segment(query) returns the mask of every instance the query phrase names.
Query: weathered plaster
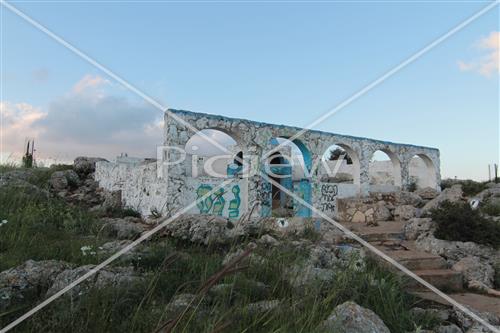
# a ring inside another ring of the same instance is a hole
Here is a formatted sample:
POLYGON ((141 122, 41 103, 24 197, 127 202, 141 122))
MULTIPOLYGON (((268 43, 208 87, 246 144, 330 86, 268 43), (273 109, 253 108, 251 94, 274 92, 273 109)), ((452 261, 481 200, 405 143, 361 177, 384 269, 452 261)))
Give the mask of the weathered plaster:
MULTIPOLYGON (((165 114, 164 133, 164 142, 165 150, 159 158, 170 165, 162 165, 162 178, 157 178, 156 164, 134 167, 114 164, 99 163, 96 177, 100 182, 101 186, 110 189, 121 189, 126 203, 139 208, 141 212, 148 214, 147 210, 154 208, 168 215, 196 200, 198 187, 205 185, 204 189, 222 182, 222 178, 207 178, 205 174, 192 178, 190 158, 178 163, 170 163, 180 159, 187 142, 195 133, 182 122, 188 123, 198 130, 213 129, 226 133, 236 141, 236 147, 231 149, 233 153, 238 150, 243 152, 243 158, 256 172, 243 179, 235 180, 240 190, 239 216, 256 206, 255 213, 267 217, 271 212, 270 206, 272 186, 260 176, 264 162, 263 155, 274 147, 271 142, 272 138, 289 138, 300 132, 301 128, 266 123, 187 111, 171 110, 165 114), (181 118, 181 122, 173 118, 181 118)), ((292 187, 296 193, 314 206, 330 215, 335 215, 336 198, 364 195, 374 191, 391 191, 398 188, 406 189, 411 182, 410 171, 410 160, 416 155, 422 157, 430 171, 427 178, 423 183, 439 189, 440 175, 439 150, 432 148, 377 140, 312 130, 303 133, 298 139, 300 144, 308 151, 313 163, 313 171, 301 179, 294 177, 292 187), (354 180, 352 184, 340 184, 325 183, 321 181, 324 171, 314 165, 334 143, 345 149, 354 162, 352 166, 354 180), (370 185, 370 163, 373 153, 378 150, 387 153, 392 160, 394 184, 380 186, 370 185)), ((295 200, 294 209, 295 214, 308 214, 295 200)), ((231 192, 225 192, 222 200, 227 206, 232 199, 231 192)), ((216 212, 228 216, 230 212, 226 206, 221 210, 219 205, 216 212)), ((205 213, 213 213, 202 207, 205 213)))

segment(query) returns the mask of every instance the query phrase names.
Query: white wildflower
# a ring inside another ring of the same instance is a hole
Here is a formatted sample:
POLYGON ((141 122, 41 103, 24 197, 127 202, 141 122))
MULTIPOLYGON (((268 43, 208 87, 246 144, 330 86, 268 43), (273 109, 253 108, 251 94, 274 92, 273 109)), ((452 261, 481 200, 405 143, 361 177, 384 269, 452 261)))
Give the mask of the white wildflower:
POLYGON ((82 246, 80 249, 81 251, 83 256, 85 256, 88 254, 86 253, 92 250, 92 247, 87 245, 86 246, 82 246))
POLYGON ((0 222, 0 226, 1 226, 8 223, 9 222, 5 219, 4 219, 0 222))

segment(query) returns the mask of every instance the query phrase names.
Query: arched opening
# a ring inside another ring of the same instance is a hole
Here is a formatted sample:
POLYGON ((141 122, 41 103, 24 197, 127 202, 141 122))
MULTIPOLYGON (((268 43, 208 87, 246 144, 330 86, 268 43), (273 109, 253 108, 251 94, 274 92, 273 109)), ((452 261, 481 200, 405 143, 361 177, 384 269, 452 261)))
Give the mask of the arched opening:
POLYGON ((273 182, 268 183, 269 190, 271 196, 270 207, 263 207, 263 215, 270 215, 282 217, 292 216, 311 217, 311 212, 310 208, 304 205, 302 200, 307 203, 311 203, 311 184, 308 176, 312 166, 312 159, 309 151, 305 145, 299 140, 289 141, 285 138, 277 137, 270 140, 271 149, 277 149, 271 155, 264 160, 266 173, 273 182), (287 192, 293 193, 294 196, 289 195, 287 192), (273 184, 278 182, 280 186, 273 184), (301 199, 297 201, 297 197, 301 199))
POLYGON ((343 184, 352 184, 359 185, 360 181, 360 164, 359 159, 355 151, 347 145, 341 144, 334 144, 326 150, 322 157, 321 182, 343 184))
POLYGON ((185 148, 188 171, 186 172, 193 177, 205 176, 218 178, 227 176, 232 177, 236 176, 242 172, 243 162, 243 154, 235 139, 225 132, 215 129, 203 129, 192 136, 186 143, 185 148))
POLYGON ((370 179, 370 185, 379 191, 390 190, 392 188, 401 186, 401 171, 400 162, 396 154, 388 150, 378 150, 374 152, 370 161, 369 171, 370 179))
POLYGON ((409 188, 410 190, 415 189, 419 189, 429 187, 436 189, 437 183, 436 170, 434 164, 431 159, 427 156, 423 154, 417 154, 412 157, 409 164, 409 178, 410 176, 409 188))

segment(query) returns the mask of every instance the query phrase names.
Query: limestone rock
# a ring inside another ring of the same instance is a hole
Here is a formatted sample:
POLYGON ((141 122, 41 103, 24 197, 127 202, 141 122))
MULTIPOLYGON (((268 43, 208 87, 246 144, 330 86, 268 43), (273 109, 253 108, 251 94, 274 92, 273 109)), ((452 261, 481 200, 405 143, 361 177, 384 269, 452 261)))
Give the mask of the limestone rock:
POLYGON ((105 218, 102 220, 104 223, 103 230, 103 234, 109 237, 115 237, 120 240, 126 239, 130 239, 132 240, 137 238, 146 230, 146 226, 142 224, 140 219, 138 218, 128 216, 124 218, 105 218))
POLYGON ((36 261, 32 260, 28 260, 20 266, 6 270, 0 273, 0 311, 23 300, 24 298, 32 296, 36 297, 45 292, 51 285, 57 274, 70 267, 70 265, 62 261, 50 260, 36 261))
POLYGON ((392 215, 390 209, 386 206, 384 202, 380 202, 375 206, 374 219, 374 220, 379 222, 382 221, 387 221, 392 219, 392 215))
POLYGON ((397 206, 393 213, 394 215, 394 219, 397 221, 405 221, 410 219, 416 216, 416 212, 417 210, 414 206, 410 205, 400 205, 402 206, 397 206))
POLYGON ((435 227, 435 225, 430 218, 412 218, 405 224, 404 229, 405 238, 408 240, 416 240, 420 235, 425 234, 433 234, 435 227))
POLYGON ((431 200, 435 198, 439 195, 439 192, 435 189, 430 187, 426 187, 424 188, 418 189, 415 193, 423 199, 426 200, 431 200))
POLYGON ((319 283, 328 283, 333 281, 335 277, 336 273, 334 269, 323 268, 315 267, 311 265, 295 265, 288 269, 283 277, 289 284, 297 290, 302 290, 305 288, 313 286, 319 283))
POLYGON ((322 326, 331 332, 354 333, 390 333, 390 331, 380 318, 371 310, 364 308, 353 302, 349 301, 336 307, 330 316, 324 321, 322 326))
POLYGON ((356 211, 351 220, 351 222, 356 223, 364 223, 366 222, 366 218, 365 214, 360 211, 356 211))
MULTIPOLYGON (((85 292, 93 287, 102 288, 109 286, 120 287, 127 287, 144 279, 134 274, 132 267, 122 268, 124 267, 108 267, 98 271, 81 283, 70 290, 67 294, 75 296, 85 292)), ((82 276, 92 271, 95 267, 95 265, 85 265, 72 269, 68 269, 61 272, 54 278, 54 281, 45 296, 50 297, 68 285, 82 276)))
POLYGON ((445 201, 456 202, 463 200, 463 196, 462 185, 456 184, 451 187, 444 190, 435 198, 428 202, 423 208, 423 212, 427 213, 431 210, 437 208, 441 203, 445 201))
POLYGON ((457 326, 453 324, 449 324, 451 325, 440 326, 436 329, 436 333, 463 333, 463 331, 457 326))
POLYGON ((482 245, 471 242, 448 241, 435 238, 433 235, 423 234, 416 241, 417 248, 443 257, 453 264, 465 257, 473 256, 478 257, 484 261, 492 264, 500 260, 500 249, 495 249, 482 245))
POLYGON ((104 201, 101 206, 105 209, 118 209, 122 208, 122 201, 121 190, 117 190, 119 191, 103 191, 104 201))
POLYGON ((258 243, 264 245, 264 246, 273 247, 277 246, 281 243, 273 237, 267 234, 264 234, 258 241, 258 243))
POLYGON ((494 275, 495 271, 491 265, 483 261, 477 257, 469 256, 460 260, 453 265, 452 269, 456 271, 462 272, 465 282, 468 284, 474 281, 479 282, 489 288, 493 288, 494 275))
POLYGON ((262 314, 275 310, 280 305, 280 301, 278 300, 263 300, 265 301, 261 301, 254 303, 248 304, 245 308, 245 312, 251 315, 255 315, 262 314))
POLYGON ((430 308, 422 309, 424 308, 415 307, 410 310, 411 313, 415 316, 431 315, 438 318, 442 321, 448 321, 450 314, 448 310, 444 309, 436 309, 430 308))
POLYGON ((64 170, 62 171, 57 171, 52 174, 49 180, 49 185, 53 190, 57 191, 61 191, 77 187, 80 183, 79 177, 75 171, 71 170, 64 170))
POLYGON ((164 229, 166 234, 172 237, 197 243, 201 243, 207 245, 210 243, 226 244, 239 235, 235 235, 231 232, 234 227, 233 223, 229 219, 218 216, 200 215, 184 215, 169 223, 164 229))
POLYGON ((95 166, 96 162, 103 161, 108 161, 102 158, 90 157, 77 157, 74 161, 73 167, 76 172, 81 176, 85 177, 90 174, 94 172, 95 172, 95 166))
POLYGON ((177 314, 183 311, 187 308, 195 308, 197 304, 196 299, 196 295, 192 294, 184 293, 186 294, 179 294, 174 296, 171 301, 167 304, 166 309, 166 313, 170 316, 176 315, 177 314))

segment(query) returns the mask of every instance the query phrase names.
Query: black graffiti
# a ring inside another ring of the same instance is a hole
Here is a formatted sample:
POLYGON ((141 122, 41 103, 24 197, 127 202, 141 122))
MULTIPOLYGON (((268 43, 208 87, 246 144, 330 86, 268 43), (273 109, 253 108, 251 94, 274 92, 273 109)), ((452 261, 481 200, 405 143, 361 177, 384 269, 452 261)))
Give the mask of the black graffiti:
POLYGON ((334 184, 323 184, 321 187, 321 191, 320 202, 322 209, 322 211, 335 211, 336 205, 336 197, 338 194, 338 186, 334 184))
POLYGON ((334 212, 336 207, 334 202, 323 202, 322 204, 321 202, 321 207, 322 211, 330 211, 334 212))
POLYGON ((271 199, 272 187, 271 183, 267 182, 265 182, 261 184, 262 185, 258 188, 257 195, 257 200, 260 201, 262 206, 271 206, 271 199))

